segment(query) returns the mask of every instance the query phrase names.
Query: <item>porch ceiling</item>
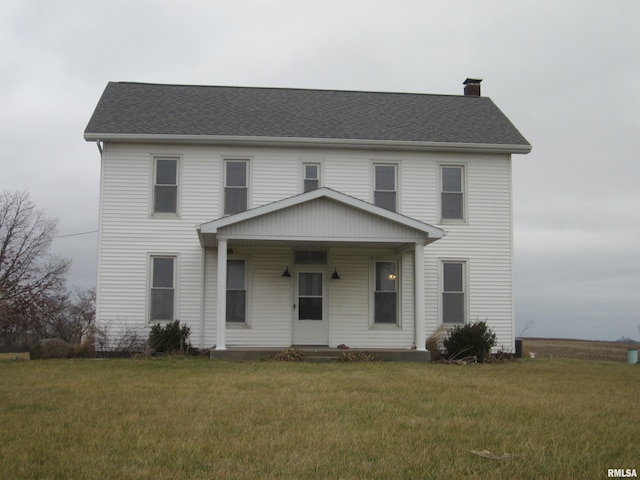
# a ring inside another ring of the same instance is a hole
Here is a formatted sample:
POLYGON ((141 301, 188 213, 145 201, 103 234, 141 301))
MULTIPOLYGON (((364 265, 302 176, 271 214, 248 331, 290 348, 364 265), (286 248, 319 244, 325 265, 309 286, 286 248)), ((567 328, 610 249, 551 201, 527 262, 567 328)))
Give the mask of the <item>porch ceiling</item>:
POLYGON ((234 245, 271 246, 342 247, 362 245, 369 247, 402 248, 409 245, 428 244, 442 237, 447 233, 440 229, 327 188, 322 188, 243 212, 208 222, 197 227, 200 243, 205 247, 215 247, 219 239, 224 239, 234 245))

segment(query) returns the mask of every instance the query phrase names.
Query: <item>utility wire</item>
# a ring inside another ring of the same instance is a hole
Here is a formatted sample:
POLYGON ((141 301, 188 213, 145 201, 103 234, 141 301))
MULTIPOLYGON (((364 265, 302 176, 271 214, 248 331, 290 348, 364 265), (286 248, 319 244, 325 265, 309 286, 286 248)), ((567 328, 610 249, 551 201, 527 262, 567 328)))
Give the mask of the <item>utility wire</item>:
POLYGON ((96 233, 99 231, 97 230, 92 230, 94 231, 90 231, 75 233, 62 235, 58 235, 53 237, 54 239, 58 238, 62 238, 71 237, 96 233))

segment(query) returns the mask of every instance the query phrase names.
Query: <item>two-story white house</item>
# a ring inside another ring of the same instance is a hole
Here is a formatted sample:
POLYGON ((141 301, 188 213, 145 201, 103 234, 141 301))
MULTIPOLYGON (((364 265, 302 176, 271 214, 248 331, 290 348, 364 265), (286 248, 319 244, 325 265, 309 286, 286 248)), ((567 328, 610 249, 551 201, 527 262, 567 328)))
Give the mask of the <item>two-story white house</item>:
POLYGON ((84 133, 85 140, 97 143, 101 158, 97 323, 112 335, 177 319, 191 327, 191 343, 202 348, 283 347, 294 345, 348 346, 355 348, 425 349, 425 339, 440 327, 485 319, 497 335, 499 348, 514 349, 514 313, 512 289, 513 237, 511 155, 528 153, 532 147, 490 99, 480 96, 480 80, 467 79, 461 96, 349 91, 171 85, 109 82, 84 133))

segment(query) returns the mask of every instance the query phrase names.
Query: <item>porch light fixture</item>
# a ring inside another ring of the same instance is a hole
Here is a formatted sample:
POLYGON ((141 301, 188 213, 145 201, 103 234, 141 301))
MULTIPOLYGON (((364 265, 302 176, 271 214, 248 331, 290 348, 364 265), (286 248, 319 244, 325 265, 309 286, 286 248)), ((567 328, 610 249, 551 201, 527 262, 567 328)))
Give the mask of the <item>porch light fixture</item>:
POLYGON ((289 273, 288 265, 285 270, 282 274, 282 277, 290 278, 291 276, 290 271, 289 273))
POLYGON ((390 273, 388 277, 390 281, 391 280, 396 280, 396 278, 397 278, 395 273, 390 273))
POLYGON ((337 268, 334 268, 334 271, 331 277, 331 279, 340 279, 342 278, 338 275, 337 268))

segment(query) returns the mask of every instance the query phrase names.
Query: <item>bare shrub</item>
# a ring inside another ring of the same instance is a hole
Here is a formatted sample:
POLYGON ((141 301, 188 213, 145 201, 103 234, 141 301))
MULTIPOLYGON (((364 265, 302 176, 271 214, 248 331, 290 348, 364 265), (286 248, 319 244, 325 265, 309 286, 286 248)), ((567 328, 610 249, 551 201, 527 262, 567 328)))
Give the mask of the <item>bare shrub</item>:
POLYGON ((298 362, 303 360, 303 354, 298 349, 291 347, 293 348, 288 348, 280 352, 274 356, 274 359, 280 361, 298 362))
POLYGON ((427 338, 426 343, 426 348, 431 354, 431 360, 435 362, 443 358, 443 356, 446 350, 443 345, 443 342, 447 334, 447 330, 446 326, 441 326, 432 334, 427 338))
POLYGON ((137 354, 144 354, 149 353, 148 340, 148 335, 144 327, 126 326, 119 328, 108 324, 95 327, 95 349, 100 355, 113 356, 127 356, 137 354))

